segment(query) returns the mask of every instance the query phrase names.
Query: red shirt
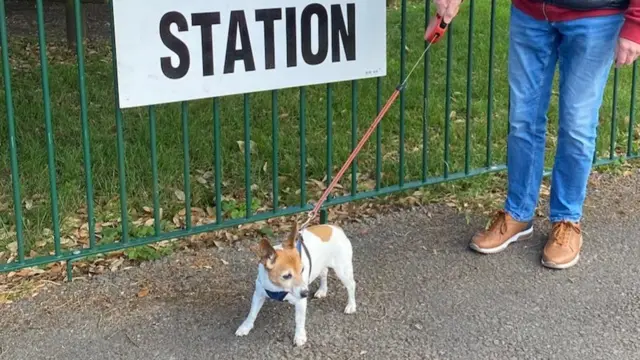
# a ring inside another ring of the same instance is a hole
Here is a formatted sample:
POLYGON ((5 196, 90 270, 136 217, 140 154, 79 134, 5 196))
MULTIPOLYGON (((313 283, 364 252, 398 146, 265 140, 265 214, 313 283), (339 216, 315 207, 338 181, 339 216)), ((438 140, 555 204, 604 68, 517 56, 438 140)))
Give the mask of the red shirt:
MULTIPOLYGON (((620 10, 612 10, 608 9, 602 10, 596 10, 580 11, 563 8, 553 5, 527 0, 512 0, 515 7, 533 17, 540 20, 557 21, 564 21, 573 20, 586 17, 605 16, 620 13, 620 10)), ((640 0, 631 0, 628 9, 624 11, 625 17, 625 21, 621 31, 620 37, 630 40, 636 43, 640 43, 640 0)))

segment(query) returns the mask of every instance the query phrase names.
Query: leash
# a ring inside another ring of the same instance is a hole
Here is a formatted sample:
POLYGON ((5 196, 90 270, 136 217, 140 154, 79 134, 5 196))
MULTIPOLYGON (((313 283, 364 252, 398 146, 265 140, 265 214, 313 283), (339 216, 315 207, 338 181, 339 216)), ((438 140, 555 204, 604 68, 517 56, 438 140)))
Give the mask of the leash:
POLYGON ((426 30, 424 38, 428 44, 418 60, 405 78, 396 88, 373 122, 349 156, 347 160, 326 189, 312 210, 308 214, 306 221, 302 224, 301 229, 306 228, 317 216, 322 206, 327 199, 331 192, 336 186, 358 154, 364 146, 388 111, 397 99, 400 94, 406 87, 407 82, 433 44, 437 43, 441 39, 448 28, 448 24, 441 15, 437 14, 430 21, 429 25, 426 30))

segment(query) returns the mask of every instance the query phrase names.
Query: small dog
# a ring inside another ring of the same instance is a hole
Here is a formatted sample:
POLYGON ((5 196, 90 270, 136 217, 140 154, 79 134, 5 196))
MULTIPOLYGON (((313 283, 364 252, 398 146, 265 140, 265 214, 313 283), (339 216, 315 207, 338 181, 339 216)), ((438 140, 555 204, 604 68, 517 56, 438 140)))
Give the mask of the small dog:
POLYGON ((355 290, 356 284, 353 274, 352 253, 351 243, 342 229, 336 226, 326 225, 311 226, 298 232, 297 222, 288 237, 282 244, 274 247, 265 238, 261 241, 259 249, 260 260, 255 288, 249 313, 246 319, 236 331, 236 336, 245 336, 252 330, 256 318, 266 299, 289 302, 295 306, 295 324, 294 345, 303 346, 307 340, 305 326, 307 303, 309 292, 309 286, 316 278, 320 277, 320 284, 314 298, 325 298, 328 290, 327 282, 328 270, 332 268, 347 290, 348 300, 344 313, 351 314, 356 312, 355 290))

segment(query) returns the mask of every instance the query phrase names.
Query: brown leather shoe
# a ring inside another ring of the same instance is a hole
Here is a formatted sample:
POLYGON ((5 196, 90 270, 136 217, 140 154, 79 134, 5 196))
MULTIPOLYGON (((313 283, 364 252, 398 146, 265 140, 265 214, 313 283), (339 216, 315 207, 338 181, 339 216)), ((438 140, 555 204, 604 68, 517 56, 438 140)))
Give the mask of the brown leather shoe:
POLYGON ((554 224, 547 243, 543 250, 542 263, 545 267, 556 269, 565 269, 571 267, 577 263, 579 259, 583 241, 580 225, 572 222, 559 222, 554 224))
POLYGON ((496 214, 487 229, 476 234, 472 239, 470 244, 470 248, 478 252, 485 254, 492 254, 500 252, 504 250, 512 243, 520 240, 531 239, 533 232, 533 227, 531 222, 519 222, 515 220, 503 210, 499 210, 496 214))

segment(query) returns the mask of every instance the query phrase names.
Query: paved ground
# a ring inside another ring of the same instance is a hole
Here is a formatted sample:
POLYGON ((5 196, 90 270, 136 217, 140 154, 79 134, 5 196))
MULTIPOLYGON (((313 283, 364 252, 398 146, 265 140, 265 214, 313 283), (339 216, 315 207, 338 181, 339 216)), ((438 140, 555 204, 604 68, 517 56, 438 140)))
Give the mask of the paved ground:
POLYGON ((302 349, 292 348, 293 314, 291 307, 267 303, 249 337, 235 338, 233 333, 247 312, 255 270, 255 258, 242 244, 235 248, 180 254, 156 263, 91 280, 55 287, 31 300, 0 308, 0 359, 282 359, 617 359, 638 359, 640 352, 640 253, 639 241, 640 176, 634 175, 621 180, 603 182, 592 191, 587 208, 586 241, 583 259, 576 268, 562 272, 541 269, 539 257, 548 225, 540 222, 535 240, 515 245, 500 255, 482 256, 468 251, 465 244, 475 228, 484 224, 484 219, 473 217, 468 225, 465 217, 437 207, 385 216, 370 223, 346 227, 354 242, 359 312, 353 316, 342 315, 347 295, 334 277, 330 279, 330 297, 310 304, 307 330, 310 342, 302 349), (139 298, 135 295, 146 286, 150 295, 139 298))

